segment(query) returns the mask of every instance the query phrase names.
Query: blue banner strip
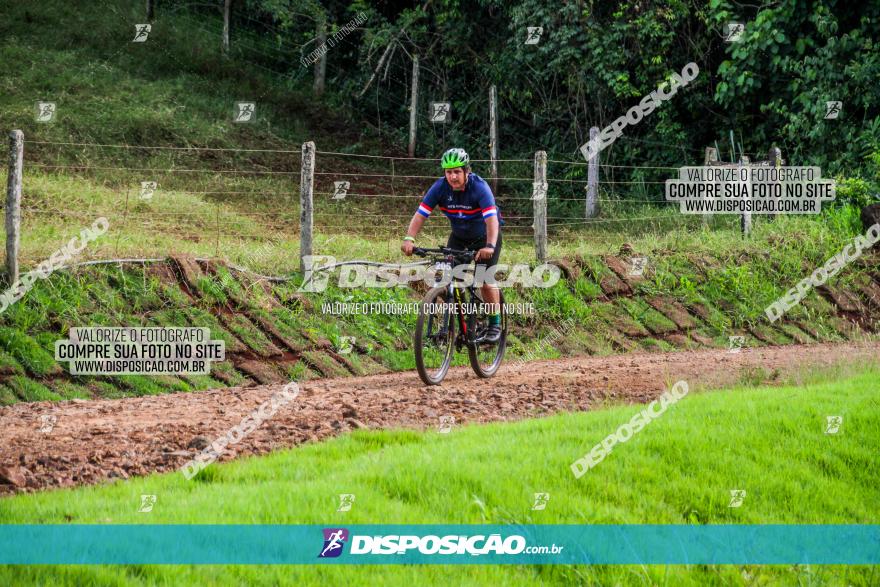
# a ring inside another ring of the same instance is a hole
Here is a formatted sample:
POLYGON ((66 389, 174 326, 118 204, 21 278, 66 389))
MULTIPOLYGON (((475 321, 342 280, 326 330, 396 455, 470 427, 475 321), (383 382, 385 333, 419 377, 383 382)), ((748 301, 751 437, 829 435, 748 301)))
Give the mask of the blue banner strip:
POLYGON ((359 525, 337 526, 301 525, 0 525, 0 564, 708 564, 880 564, 880 525, 407 525, 359 525))

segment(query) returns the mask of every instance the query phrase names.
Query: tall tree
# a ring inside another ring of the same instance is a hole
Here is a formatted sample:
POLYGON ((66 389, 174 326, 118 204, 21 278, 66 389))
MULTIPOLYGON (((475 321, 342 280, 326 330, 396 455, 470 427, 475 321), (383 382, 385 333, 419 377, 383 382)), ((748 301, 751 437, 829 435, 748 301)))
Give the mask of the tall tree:
POLYGON ((230 16, 232 0, 224 0, 223 19, 222 48, 223 55, 228 55, 230 48, 230 16))

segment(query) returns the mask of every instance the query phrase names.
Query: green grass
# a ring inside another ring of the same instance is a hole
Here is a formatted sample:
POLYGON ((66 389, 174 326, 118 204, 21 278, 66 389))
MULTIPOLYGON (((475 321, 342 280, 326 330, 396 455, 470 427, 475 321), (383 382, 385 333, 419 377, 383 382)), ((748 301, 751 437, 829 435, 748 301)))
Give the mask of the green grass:
POLYGON ((4 406, 11 405, 19 401, 15 394, 13 390, 8 387, 4 385, 0 385, 0 406, 4 406))
POLYGON ((23 374, 24 370, 18 361, 11 355, 5 352, 0 351, 0 372, 7 374, 23 374))
POLYGON ((226 323, 230 331, 234 334, 248 346, 260 355, 266 357, 270 355, 269 351, 271 343, 259 329, 243 315, 236 314, 226 318, 226 323))
POLYGON ((66 399, 72 399, 76 398, 83 399, 91 399, 92 397, 88 389, 80 385, 71 382, 61 381, 53 383, 52 388, 53 386, 54 391, 66 399))
POLYGON ((110 145, 277 149, 297 151, 305 140, 315 140, 323 149, 335 151, 357 147, 376 153, 383 149, 375 140, 360 136, 361 126, 348 123, 343 110, 331 110, 312 98, 309 86, 295 79, 309 74, 267 39, 238 28, 231 58, 225 59, 219 54, 220 12, 202 8, 196 15, 177 5, 158 10, 148 43, 130 43, 134 23, 143 21, 143 6, 120 0, 75 7, 66 2, 51 0, 38 10, 21 3, 8 7, 0 24, 0 58, 9 65, 0 86, 0 130, 23 129, 27 146, 24 184, 22 257, 27 266, 39 262, 100 215, 108 217, 113 231, 89 247, 79 258, 105 258, 115 255, 165 254, 171 250, 205 256, 222 253, 232 261, 277 268, 294 256, 288 247, 298 213, 290 204, 290 193, 296 190, 298 165, 293 154, 187 150, 168 151, 42 143, 80 142, 110 145), (259 105, 258 121, 250 126, 232 123, 232 103, 237 99, 254 99, 259 105), (34 103, 40 99, 57 102, 57 119, 48 125, 34 122, 34 103), (152 179, 160 184, 154 199, 147 201, 138 199, 139 182, 152 179), (265 63, 259 52, 275 55, 274 64, 265 63), (273 74, 265 66, 274 65, 288 76, 273 74), (278 248, 254 246, 277 241, 278 248))
POLYGON ((41 401, 54 401, 61 400, 62 396, 56 393, 37 381, 21 376, 13 376, 7 382, 8 386, 12 389, 13 393, 22 401, 32 402, 41 401))
POLYGON ((44 349, 32 338, 20 331, 4 326, 0 331, 0 345, 4 348, 22 365, 33 375, 42 376, 57 371, 58 367, 53 356, 44 349))
MULTIPOLYGON (((305 94, 258 65, 253 55, 244 55, 239 49, 254 45, 255 39, 245 40, 240 29, 231 60, 222 58, 219 48, 220 11, 205 11, 197 15, 169 4, 157 12, 148 43, 130 43, 133 24, 144 20, 143 6, 115 0, 99 5, 73 6, 66 2, 50 0, 41 11, 24 4, 10 6, 0 27, 3 57, 11 63, 3 93, 2 125, 41 132, 51 137, 71 137, 99 143, 146 144, 151 141, 228 146, 253 137, 276 143, 338 124, 338 119, 308 101, 305 94), (256 125, 232 125, 232 100, 248 97, 259 98, 260 110, 256 125), (58 102, 56 121, 42 126, 34 122, 33 109, 36 100, 49 100, 58 102)), ((81 154, 83 161, 93 161, 105 155, 94 151, 81 154)), ((117 153, 126 164, 141 154, 117 153)), ((258 45, 272 47, 271 39, 256 39, 258 45)), ((155 163, 162 163, 169 154, 154 154, 155 163)), ((285 57, 274 50, 279 62, 285 57)))
MULTIPOLYGON (((880 407, 875 396, 880 369, 875 366, 803 376, 802 383, 778 387, 745 387, 705 393, 694 390, 579 480, 574 478, 568 465, 631 417, 642 406, 624 406, 513 423, 457 427, 447 436, 432 430, 359 431, 333 440, 212 467, 202 481, 188 482, 179 474, 156 475, 102 486, 44 492, 4 499, 0 511, 0 523, 208 523, 353 524, 359 523, 656 524, 877 524, 880 492, 876 483, 877 445, 880 440, 880 407), (349 513, 335 512, 338 493, 355 493, 357 502, 349 513), (157 505, 151 514, 137 514, 140 494, 157 494, 157 505), (827 415, 844 416, 842 431, 835 435, 823 434, 827 415), (530 511, 534 492, 550 492, 547 510, 530 511), (729 508, 730 489, 745 489, 748 495, 740 508, 729 508)), ((0 568, 7 585, 27 581, 58 584, 109 581, 125 584, 211 584, 232 572, 240 581, 286 584, 322 584, 352 580, 390 585, 460 583, 463 572, 473 584, 573 583, 687 585, 741 584, 744 572, 756 577, 757 584, 792 584, 809 579, 813 584, 872 585, 878 580, 877 568, 855 567, 716 566, 528 567, 416 568, 186 567, 0 568)))
POLYGON ((619 302, 621 306, 625 309, 632 319, 643 325, 652 333, 659 334, 677 330, 676 325, 662 314, 650 306, 642 299, 635 300, 623 298, 619 302))

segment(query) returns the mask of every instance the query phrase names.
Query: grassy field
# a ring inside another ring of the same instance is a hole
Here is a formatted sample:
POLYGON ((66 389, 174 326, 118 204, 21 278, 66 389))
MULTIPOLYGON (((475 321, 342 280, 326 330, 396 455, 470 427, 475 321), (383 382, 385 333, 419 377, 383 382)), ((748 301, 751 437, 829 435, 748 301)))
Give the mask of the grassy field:
MULTIPOLYGON (((681 524, 876 524, 880 495, 876 483, 876 447, 880 439, 880 406, 876 397, 877 365, 802 375, 801 383, 771 388, 742 387, 709 392, 694 391, 581 478, 575 480, 568 466, 640 409, 636 406, 613 406, 601 411, 569 414, 515 423, 457 427, 444 436, 435 431, 361 431, 327 442, 212 467, 198 481, 186 481, 181 474, 159 475, 102 486, 20 496, 0 501, 0 522, 5 523, 354 524, 358 523, 681 524), (335 512, 339 492, 357 495, 351 512, 335 512), (150 514, 137 513, 141 494, 156 494, 158 502, 150 514), (824 434, 826 415, 842 415, 844 423, 837 434, 824 434), (550 492, 550 503, 544 511, 531 511, 534 492, 550 492), (740 508, 729 508, 730 489, 746 489, 747 495, 740 508)), ((323 584, 350 581, 392 585, 423 584, 548 584, 695 585, 876 585, 877 567, 692 566, 550 567, 414 567, 356 568, 140 566, 130 567, 2 568, 0 577, 6 584, 218 584, 232 580, 254 584, 323 584)))

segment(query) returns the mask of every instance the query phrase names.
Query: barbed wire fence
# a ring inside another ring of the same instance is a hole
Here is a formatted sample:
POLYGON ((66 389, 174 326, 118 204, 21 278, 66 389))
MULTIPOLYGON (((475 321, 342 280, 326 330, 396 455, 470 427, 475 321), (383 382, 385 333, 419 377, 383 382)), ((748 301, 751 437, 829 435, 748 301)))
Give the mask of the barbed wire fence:
MULTIPOLYGON (((157 250, 163 236, 177 238, 180 250, 192 250, 230 261, 228 251, 235 245, 254 247, 286 246, 292 257, 320 253, 317 236, 327 240, 343 235, 377 239, 402 235, 427 188, 440 177, 436 158, 360 154, 318 150, 312 141, 297 149, 257 149, 186 146, 151 146, 65 141, 30 140, 27 151, 36 153, 37 161, 24 165, 24 134, 14 130, 10 135, 10 152, 5 211, 7 275, 12 283, 18 278, 23 225, 34 232, 43 224, 73 219, 87 223, 103 215, 112 226, 112 255, 130 257, 132 239, 140 239, 153 257, 182 251, 157 250), (75 195, 55 193, 41 197, 26 197, 39 186, 22 191, 23 177, 37 184, 48 175, 86 179, 106 196, 90 198, 77 184, 69 188, 75 195), (122 163, 141 153, 139 166, 109 164, 107 152, 123 153, 122 163), (93 164, 86 153, 102 151, 101 163, 93 164), (76 152, 72 159, 60 157, 65 148, 76 152)), ((676 227, 699 227, 702 218, 664 211, 663 181, 675 177, 676 167, 603 164, 596 157, 590 162, 549 158, 542 150, 530 158, 472 159, 475 172, 495 167, 497 174, 483 173, 482 178, 499 186, 496 199, 503 221, 503 241, 527 246, 533 242, 537 261, 547 260, 548 243, 567 244, 602 231, 638 232, 640 228, 660 233, 676 227)), ((420 239, 443 244, 449 231, 445 222, 426 222, 420 239)))
MULTIPOLYGON (((597 155, 591 162, 550 159, 544 151, 537 151, 533 158, 471 159, 472 166, 487 182, 499 185, 495 198, 503 220, 502 239, 522 244, 534 243, 536 260, 546 261, 548 240, 554 237, 566 242, 577 230, 582 239, 584 229, 610 228, 614 231, 650 222, 656 231, 685 226, 698 227, 701 220, 697 217, 662 211, 670 204, 663 195, 664 180, 676 177, 678 167, 658 166, 613 165, 600 163, 597 155), (622 170, 636 170, 665 175, 655 180, 618 179, 615 175, 622 170), (627 199, 621 195, 622 186, 640 188, 643 198, 627 199), (498 169, 497 174, 483 173, 481 167, 498 169), (644 210, 644 214, 632 214, 644 210)), ((346 218, 365 210, 357 206, 361 202, 371 202, 367 208, 378 212, 381 225, 372 229, 403 235, 424 192, 438 177, 437 158, 367 155, 319 150, 313 142, 303 144, 303 172, 300 176, 300 210, 315 210, 312 215, 301 216, 301 225, 334 226, 334 218, 346 218), (352 160, 371 159, 387 169, 383 174, 373 167, 368 174, 342 171, 352 160), (325 206, 316 206, 314 202, 324 202, 325 206)), ((420 240, 445 242, 449 230, 443 221, 423 225, 420 240)), ((301 251, 316 253, 309 229, 302 231, 301 251)))

